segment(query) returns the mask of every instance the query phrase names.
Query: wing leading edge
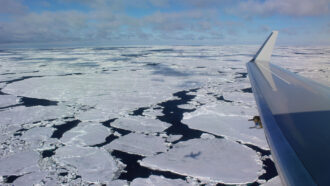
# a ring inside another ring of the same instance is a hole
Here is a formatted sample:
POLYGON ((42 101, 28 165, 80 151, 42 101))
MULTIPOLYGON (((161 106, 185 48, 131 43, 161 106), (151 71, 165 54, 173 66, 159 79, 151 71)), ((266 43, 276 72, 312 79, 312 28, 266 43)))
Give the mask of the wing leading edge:
POLYGON ((328 185, 330 181, 330 88, 319 84, 283 69, 270 63, 271 52, 274 46, 277 35, 277 31, 273 31, 268 38, 251 61, 247 63, 247 68, 254 95, 264 127, 266 137, 283 184, 290 185, 328 185))

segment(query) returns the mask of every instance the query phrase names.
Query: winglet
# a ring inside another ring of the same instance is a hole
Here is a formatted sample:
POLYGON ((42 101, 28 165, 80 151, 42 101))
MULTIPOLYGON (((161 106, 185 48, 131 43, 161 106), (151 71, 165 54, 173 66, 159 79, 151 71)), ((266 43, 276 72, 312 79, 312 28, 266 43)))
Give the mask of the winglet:
POLYGON ((270 59, 272 52, 278 33, 278 31, 273 31, 264 43, 252 60, 253 61, 256 63, 264 61, 269 63, 270 59))

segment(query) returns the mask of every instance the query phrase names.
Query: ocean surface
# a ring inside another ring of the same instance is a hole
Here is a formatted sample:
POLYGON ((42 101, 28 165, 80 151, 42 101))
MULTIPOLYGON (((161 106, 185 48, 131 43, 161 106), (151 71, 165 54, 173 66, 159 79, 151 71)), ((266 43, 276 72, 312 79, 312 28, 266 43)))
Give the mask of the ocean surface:
MULTIPOLYGON (((253 57, 260 46, 164 46, 31 49, 0 49, 0 185, 7 185, 152 185, 234 185, 238 184, 255 185, 278 185, 280 182, 263 130, 254 127, 254 123, 247 120, 258 114, 248 77, 245 64, 253 57)), ((276 47, 271 62, 302 76, 309 78, 326 86, 330 86, 330 47, 276 47)))

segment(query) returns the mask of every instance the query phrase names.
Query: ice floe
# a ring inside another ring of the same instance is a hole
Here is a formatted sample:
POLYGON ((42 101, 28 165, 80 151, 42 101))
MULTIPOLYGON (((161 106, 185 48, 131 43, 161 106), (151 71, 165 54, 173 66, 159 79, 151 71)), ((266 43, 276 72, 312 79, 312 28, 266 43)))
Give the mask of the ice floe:
POLYGON ((118 177, 121 170, 121 164, 113 159, 108 152, 102 149, 98 148, 88 147, 68 146, 64 146, 56 150, 56 154, 54 156, 55 160, 62 165, 67 166, 72 166, 76 168, 78 172, 82 179, 88 182, 106 182, 118 177))
POLYGON ((273 178, 267 182, 261 185, 262 186, 282 186, 283 185, 279 176, 277 176, 273 178))
POLYGON ((222 139, 194 139, 185 142, 181 142, 175 145, 168 152, 145 158, 139 163, 143 166, 158 170, 169 171, 179 174, 194 177, 205 181, 236 184, 253 182, 257 179, 262 169, 262 164, 256 152, 248 148, 237 143, 222 139))
POLYGON ((13 183, 13 185, 18 186, 35 185, 40 185, 38 184, 42 183, 43 178, 47 176, 46 172, 38 171, 36 172, 31 172, 23 175, 17 178, 13 183))
POLYGON ((12 124, 16 125, 35 122, 45 120, 55 119, 70 116, 71 114, 70 109, 64 106, 51 106, 47 107, 39 106, 29 107, 19 106, 17 107, 11 108, 0 112, 0 119, 1 117, 0 124, 3 125, 7 125, 12 124))
POLYGON ((7 157, 3 158, 0 159, 0 175, 2 176, 17 175, 17 176, 37 171, 39 171, 38 162, 40 155, 38 152, 32 150, 28 150, 26 151, 21 151, 7 157))
POLYGON ((22 140, 26 141, 31 144, 31 146, 35 147, 39 147, 42 143, 43 142, 48 140, 52 134, 53 133, 53 129, 48 127, 35 127, 31 129, 30 129, 25 132, 24 133, 21 138, 22 140))
POLYGON ((181 121, 186 124, 191 128, 200 130, 211 133, 216 135, 223 136, 234 141, 240 141, 244 143, 248 143, 256 145, 264 149, 269 149, 263 130, 258 129, 253 126, 255 125, 252 121, 248 121, 248 119, 252 118, 255 113, 255 109, 245 108, 242 106, 237 106, 229 104, 223 104, 214 106, 210 105, 212 106, 202 107, 193 112, 185 114, 184 119, 181 121))
POLYGON ((170 126, 170 124, 154 119, 136 116, 134 117, 124 118, 120 118, 114 121, 114 122, 110 125, 114 127, 132 131, 143 133, 147 133, 160 132, 164 130, 170 126))
POLYGON ((85 111, 80 113, 76 115, 76 118, 82 121, 104 121, 111 118, 116 118, 119 116, 113 113, 109 113, 108 111, 105 111, 97 109, 90 109, 92 110, 85 111))
POLYGON ((108 128, 98 123, 88 122, 84 122, 82 123, 78 123, 80 124, 76 127, 63 134, 63 135, 60 140, 61 140, 64 144, 69 145, 90 146, 104 142, 106 137, 113 133, 108 128))
POLYGON ((187 186, 192 185, 181 179, 169 179, 165 178, 162 176, 155 176, 153 175, 148 178, 137 178, 133 180, 130 184, 132 186, 147 186, 145 185, 152 186, 168 186, 172 185, 179 186, 187 186))
POLYGON ((135 154, 145 156, 149 156, 154 155, 161 152, 165 152, 167 149, 165 142, 165 139, 156 136, 140 134, 132 133, 130 133, 120 138, 115 140, 109 144, 103 147, 106 149, 111 151, 112 149, 121 151, 126 152, 131 154, 135 154))
POLYGON ((15 96, 9 95, 1 95, 0 98, 0 108, 4 107, 8 107, 8 106, 17 104, 19 100, 19 98, 15 96))

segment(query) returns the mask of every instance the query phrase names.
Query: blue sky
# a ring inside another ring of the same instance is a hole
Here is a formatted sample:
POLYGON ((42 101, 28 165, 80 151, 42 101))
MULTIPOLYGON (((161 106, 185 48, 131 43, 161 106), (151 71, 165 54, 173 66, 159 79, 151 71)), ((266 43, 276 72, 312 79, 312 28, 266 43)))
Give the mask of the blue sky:
POLYGON ((283 45, 330 45, 330 0, 46 0, 0 0, 0 42, 1 46, 20 45, 28 46, 37 45, 148 45, 216 45, 239 44, 260 44, 273 29, 280 32, 278 44, 283 45))

